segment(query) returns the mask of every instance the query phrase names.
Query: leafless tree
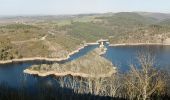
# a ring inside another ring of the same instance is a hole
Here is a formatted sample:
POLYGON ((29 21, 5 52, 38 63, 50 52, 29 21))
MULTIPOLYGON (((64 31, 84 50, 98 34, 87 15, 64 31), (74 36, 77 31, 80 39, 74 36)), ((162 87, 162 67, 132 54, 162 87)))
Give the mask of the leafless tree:
POLYGON ((130 65, 131 69, 129 73, 126 77, 126 82, 125 80, 126 91, 129 97, 129 99, 134 99, 134 98, 138 99, 142 99, 144 100, 149 99, 152 94, 157 92, 158 93, 163 91, 165 84, 165 82, 161 76, 159 71, 154 68, 154 65, 155 57, 154 57, 149 53, 144 52, 140 52, 137 58, 140 64, 138 67, 133 64, 130 65))

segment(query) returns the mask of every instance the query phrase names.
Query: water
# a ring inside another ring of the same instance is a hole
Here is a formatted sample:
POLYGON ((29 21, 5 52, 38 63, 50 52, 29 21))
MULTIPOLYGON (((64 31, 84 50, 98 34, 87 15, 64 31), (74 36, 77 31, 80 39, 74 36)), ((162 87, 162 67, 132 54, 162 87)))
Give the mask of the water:
POLYGON ((152 45, 148 46, 122 46, 112 47, 108 47, 108 50, 107 51, 103 56, 109 60, 117 67, 119 71, 125 72, 129 70, 129 65, 132 64, 138 65, 137 54, 138 56, 139 52, 147 52, 152 53, 152 54, 155 59, 155 66, 160 68, 161 67, 167 68, 170 67, 170 46, 161 46, 155 45, 152 45))
POLYGON ((66 60, 64 60, 58 63, 63 63, 71 61, 77 59, 82 56, 86 54, 90 51, 91 51, 99 46, 97 45, 88 45, 90 46, 86 46, 78 52, 70 56, 71 57, 66 60))
MULTIPOLYGON (((41 61, 28 61, 26 62, 22 62, 6 64, 1 64, 0 67, 0 85, 1 83, 5 84, 9 84, 8 85, 15 88, 22 87, 23 83, 27 83, 27 87, 31 87, 36 85, 41 79, 41 84, 42 82, 45 83, 49 83, 50 81, 54 81, 54 79, 50 77, 48 77, 42 78, 26 74, 23 73, 23 70, 29 67, 34 64, 42 64, 53 63, 55 62, 41 61)), ((97 47, 99 46, 97 45, 89 45, 91 46, 87 46, 83 49, 71 56, 70 57, 69 59, 61 62, 59 63, 62 63, 74 60, 84 55, 90 51, 96 48, 97 47)))
MULTIPOLYGON (((129 64, 133 63, 137 63, 136 56, 138 51, 151 51, 155 54, 156 62, 156 66, 163 67, 169 67, 170 63, 170 46, 124 46, 110 47, 107 45, 105 46, 108 48, 107 52, 103 55, 106 59, 110 60, 112 63, 118 67, 118 70, 123 72, 128 71, 129 67, 129 64)), ((35 89, 38 84, 44 84, 48 86, 53 86, 58 84, 55 78, 54 78, 50 76, 46 77, 42 77, 34 76, 26 74, 23 73, 23 70, 34 64, 48 63, 52 63, 54 62, 40 61, 30 61, 28 62, 24 62, 8 64, 0 65, 0 84, 7 84, 10 86, 16 88, 25 86, 24 85, 25 82, 27 86, 28 87, 32 87, 28 89, 31 91, 35 91, 37 89, 35 89)), ((71 56, 69 59, 62 62, 60 63, 68 62, 76 59, 84 55, 95 48, 99 46, 97 45, 92 45, 86 47, 79 52, 71 56)))

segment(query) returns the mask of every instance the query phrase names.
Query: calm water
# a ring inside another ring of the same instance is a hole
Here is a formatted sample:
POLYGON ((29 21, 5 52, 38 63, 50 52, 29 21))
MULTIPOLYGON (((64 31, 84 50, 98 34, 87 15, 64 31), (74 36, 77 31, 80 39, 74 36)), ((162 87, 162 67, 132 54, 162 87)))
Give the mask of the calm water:
MULTIPOLYGON (((124 72, 128 70, 129 68, 129 66, 128 65, 132 63, 137 63, 136 58, 136 56, 137 52, 142 51, 143 51, 147 52, 148 50, 153 52, 155 54, 156 62, 157 62, 156 65, 157 66, 164 68, 169 67, 170 63, 170 46, 125 46, 111 47, 105 46, 108 48, 107 52, 103 56, 109 60, 115 65, 117 66, 120 71, 124 72)), ((0 65, 0 83, 3 84, 7 84, 10 86, 15 88, 19 87, 23 87, 24 84, 22 83, 26 83, 27 87, 31 87, 30 89, 36 90, 35 89, 36 85, 40 84, 38 83, 49 85, 57 84, 57 82, 54 77, 53 79, 51 76, 47 77, 43 77, 43 78, 26 74, 23 73, 23 70, 27 68, 33 64, 48 63, 52 63, 54 62, 38 61, 31 61, 33 62, 28 62, 16 63, 10 64, 0 65)), ((94 46, 88 46, 81 50, 80 51, 80 52, 73 55, 67 60, 60 63, 71 61, 80 57, 84 55, 95 48, 99 46, 96 45, 92 45, 94 46)))
MULTIPOLYGON (((23 70, 29 67, 34 64, 42 64, 53 63, 55 62, 39 61, 30 61, 28 62, 23 62, 8 64, 3 64, 5 65, 0 64, 0 84, 6 84, 12 87, 17 87, 15 88, 22 87, 23 83, 27 83, 27 87, 34 87, 39 83, 43 83, 48 85, 54 83, 53 81, 56 79, 49 77, 42 78, 26 74, 23 73, 23 70)), ((59 63, 63 63, 66 62, 71 61, 80 57, 83 55, 84 55, 90 51, 96 48, 97 47, 99 46, 97 45, 92 45, 88 46, 71 56, 70 57, 69 59, 61 62, 59 63)))
POLYGON ((136 64, 138 63, 137 58, 137 54, 140 52, 147 52, 152 53, 153 57, 154 55, 155 61, 155 66, 160 67, 168 68, 169 67, 170 69, 170 46, 160 46, 152 45, 150 46, 122 46, 112 47, 108 47, 108 50, 107 51, 103 56, 109 60, 116 66, 117 66, 119 70, 124 72, 127 71, 128 71, 130 63, 131 64, 136 64))

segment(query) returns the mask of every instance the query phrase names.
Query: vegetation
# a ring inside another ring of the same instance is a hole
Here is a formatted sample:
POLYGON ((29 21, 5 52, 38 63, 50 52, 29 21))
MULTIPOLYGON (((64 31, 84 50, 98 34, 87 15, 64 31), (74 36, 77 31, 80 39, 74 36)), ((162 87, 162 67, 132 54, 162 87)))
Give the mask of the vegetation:
POLYGON ((38 91, 35 93, 34 94, 27 90, 27 88, 12 89, 14 88, 7 86, 9 85, 1 84, 0 87, 0 100, 104 100, 102 99, 107 100, 126 100, 122 98, 114 98, 106 96, 93 95, 89 94, 77 94, 73 92, 73 90, 66 88, 62 88, 58 87, 54 88, 44 85, 42 85, 42 84, 37 87, 36 87, 38 91), (68 93, 67 93, 64 91, 68 91, 68 93))
POLYGON ((154 68, 154 57, 150 56, 152 55, 148 53, 142 54, 142 53, 138 56, 138 60, 141 66, 141 70, 137 69, 138 68, 133 66, 135 65, 129 65, 131 66, 131 70, 127 75, 125 78, 125 87, 128 95, 130 99, 136 98, 139 99, 146 100, 151 98, 151 95, 155 94, 160 95, 164 94, 165 90, 165 85, 166 85, 164 77, 159 71, 154 68))
MULTIPOLYGON (((92 77, 74 76, 74 75, 68 78, 66 83, 64 77, 62 77, 58 76, 60 85, 63 88, 68 88, 73 89, 74 93, 83 94, 89 94, 89 93, 93 95, 107 96, 111 97, 118 98, 118 97, 132 100, 136 99, 141 100, 145 100, 153 98, 157 98, 162 96, 164 97, 168 92, 167 86, 169 86, 168 79, 169 78, 165 78, 165 74, 162 73, 161 70, 157 70, 154 66, 155 65, 154 61, 155 61, 153 56, 149 53, 139 53, 138 57, 137 58, 139 62, 139 65, 135 67, 135 65, 130 65, 132 69, 128 72, 123 74, 118 73, 118 72, 106 77, 97 77, 100 76, 103 72, 103 71, 107 71, 107 69, 107 65, 99 63, 97 65, 98 58, 97 61, 93 61, 94 60, 85 58, 83 61, 85 62, 76 63, 72 62, 68 62, 70 63, 63 66, 56 65, 56 64, 51 66, 49 65, 36 66, 32 67, 32 71, 37 70, 41 72, 45 71, 56 70, 61 71, 61 69, 65 69, 66 71, 69 70, 64 67, 68 66, 72 71, 76 73, 77 69, 81 70, 81 68, 84 70, 79 72, 83 72, 87 70, 88 69, 84 68, 83 63, 87 65, 90 72, 94 74, 96 77, 92 77), (92 61, 93 65, 89 65, 90 61, 92 61), (106 68, 102 69, 100 69, 101 67, 102 66, 106 67, 106 68), (95 74, 97 70, 98 74, 95 74)), ((95 57, 92 53, 93 58, 95 57)), ((80 61, 78 60, 79 61, 74 61, 76 62, 80 61)))
MULTIPOLYGON (((63 100, 81 99, 84 100, 112 100, 116 99, 127 100, 165 100, 170 98, 169 95, 170 93, 169 88, 169 75, 169 71, 157 70, 154 66, 154 57, 149 54, 144 53, 140 53, 137 58, 140 63, 139 65, 129 65, 131 66, 131 70, 129 72, 125 73, 116 73, 109 77, 86 77, 86 78, 78 76, 73 76, 69 75, 58 77, 51 76, 56 82, 55 84, 51 85, 40 82, 39 83, 34 85, 36 87, 37 91, 33 93, 28 88, 30 87, 22 87, 18 89, 13 89, 9 87, 5 84, 0 86, 0 99, 11 100, 27 100, 31 99, 32 100, 36 99, 47 100, 47 99, 54 100, 58 99, 63 100)), ((43 68, 47 68, 47 65, 46 67, 44 66, 43 68)), ((45 70, 47 69, 42 69, 45 70)), ((25 86, 27 85, 22 85, 25 86)))
MULTIPOLYGON (((73 61, 64 63, 65 64, 57 64, 59 63, 50 64, 34 65, 32 66, 28 69, 26 70, 33 71, 37 71, 41 74, 50 72, 50 71, 54 72, 49 74, 55 74, 57 76, 63 76, 62 73, 65 73, 64 76, 70 74, 74 76, 89 77, 106 77, 110 76, 114 73, 116 72, 115 66, 114 68, 112 64, 112 63, 107 60, 104 58, 100 56, 100 54, 102 51, 98 48, 90 52, 86 55, 79 58, 73 61), (77 73, 76 74, 76 75, 73 74, 77 73)), ((29 75, 29 72, 28 73, 29 75)))
MULTIPOLYGON (((157 17, 147 16, 140 13, 131 13, 124 12, 120 13, 113 14, 89 15, 65 16, 60 17, 52 16, 42 17, 22 18, 28 20, 25 22, 21 22, 0 24, 0 60, 7 60, 19 58, 32 57, 39 57, 60 58, 67 57, 68 54, 81 46, 85 43, 90 42, 94 42, 101 38, 105 38, 109 39, 110 43, 170 43, 170 41, 166 41, 170 38, 170 22, 168 18, 164 18, 158 19, 157 17)), ((132 100, 139 99, 137 100, 158 99, 169 99, 170 93, 170 88, 169 84, 170 80, 169 70, 164 71, 156 69, 154 66, 154 57, 148 54, 143 54, 143 53, 138 56, 139 65, 130 65, 131 69, 128 73, 115 73, 108 77, 100 77, 99 73, 100 74, 108 74, 113 68, 112 64, 108 61, 99 55, 99 52, 94 51, 89 53, 89 54, 74 61, 68 62, 64 64, 60 64, 56 63, 51 65, 36 65, 31 67, 30 70, 37 71, 41 73, 52 71, 56 73, 62 73, 68 71, 75 73, 88 74, 94 77, 84 77, 71 75, 67 75, 62 77, 55 77, 56 81, 57 81, 59 86, 57 89, 53 87, 47 86, 42 85, 42 83, 38 84, 36 88, 41 92, 34 93, 26 90, 31 87, 23 87, 20 89, 14 89, 7 86, 1 85, 0 88, 0 99, 5 100, 20 100, 41 99, 39 100, 47 99, 52 100, 61 99, 66 100, 83 99, 87 100, 88 99, 92 100, 97 99, 128 99, 132 100), (70 92, 65 92, 65 89, 69 91, 70 92)))
POLYGON ((11 44, 9 39, 5 39, 3 38, 1 39, 0 40, 0 60, 6 60, 10 59, 19 58, 23 56, 19 54, 17 50, 13 49, 12 45, 11 44))
MULTIPOLYGON (((17 23, 9 22, 8 19, 3 19, 3 23, 0 24, 0 37, 0 41, 3 41, 2 38, 10 40, 10 45, 12 50, 14 51, 16 50, 20 56, 24 58, 31 57, 41 57, 58 58, 62 58, 67 56, 71 52, 82 46, 83 43, 91 42, 95 42, 100 39, 103 38, 109 39, 110 43, 169 43, 170 34, 169 21, 167 17, 159 19, 160 18, 153 14, 136 13, 124 12, 113 14, 112 13, 104 14, 92 14, 86 15, 64 16, 56 16, 28 17, 30 18, 25 17, 21 17, 21 20, 15 20, 18 18, 10 18, 17 23)), ((17 58, 15 57, 6 57, 6 59, 10 59, 17 58)))

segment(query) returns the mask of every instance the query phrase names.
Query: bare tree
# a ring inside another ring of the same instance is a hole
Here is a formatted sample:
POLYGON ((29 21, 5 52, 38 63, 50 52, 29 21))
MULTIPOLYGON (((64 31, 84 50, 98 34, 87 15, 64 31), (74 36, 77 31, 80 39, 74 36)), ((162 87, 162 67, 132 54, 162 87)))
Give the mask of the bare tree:
POLYGON ((109 87, 109 91, 110 89, 109 94, 110 96, 114 97, 118 96, 117 93, 118 95, 120 91, 119 91, 123 85, 123 83, 122 83, 120 75, 118 73, 114 75, 111 77, 112 78, 108 80, 109 85, 110 83, 109 87))
POLYGON ((138 67, 134 65, 135 64, 130 65, 131 69, 130 73, 126 76, 126 91, 130 99, 134 99, 134 98, 138 99, 142 99, 144 100, 149 99, 152 94, 158 92, 158 93, 162 91, 163 91, 165 84, 164 84, 165 82, 162 78, 159 71, 154 68, 154 60, 155 60, 153 56, 149 53, 144 53, 140 52, 137 58, 140 64, 138 67))

